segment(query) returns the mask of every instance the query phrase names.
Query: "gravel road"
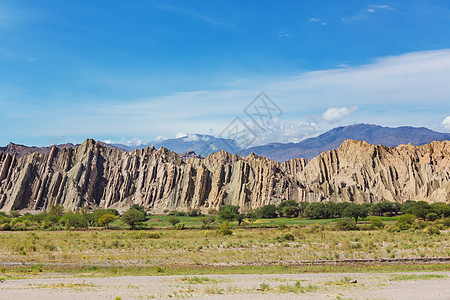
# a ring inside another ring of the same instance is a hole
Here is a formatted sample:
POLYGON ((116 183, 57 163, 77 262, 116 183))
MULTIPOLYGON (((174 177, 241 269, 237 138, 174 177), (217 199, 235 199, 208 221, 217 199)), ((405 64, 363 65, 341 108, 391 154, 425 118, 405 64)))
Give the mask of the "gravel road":
POLYGON ((419 273, 389 273, 339 274, 335 273, 303 274, 231 275, 179 276, 141 276, 119 277, 74 277, 40 278, 13 280, 6 280, 0 283, 0 299, 62 299, 66 300, 73 299, 150 299, 155 298, 166 299, 173 298, 184 299, 188 298, 197 299, 290 299, 335 299, 339 298, 352 299, 450 299, 450 272, 421 272, 419 273))

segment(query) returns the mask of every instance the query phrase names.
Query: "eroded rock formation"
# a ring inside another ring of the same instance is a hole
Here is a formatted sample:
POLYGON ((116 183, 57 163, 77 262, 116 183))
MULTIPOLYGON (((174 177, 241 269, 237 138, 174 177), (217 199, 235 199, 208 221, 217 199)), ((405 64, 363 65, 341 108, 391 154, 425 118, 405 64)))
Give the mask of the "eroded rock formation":
POLYGON ((351 140, 345 141, 337 150, 327 151, 311 160, 294 159, 281 163, 251 154, 243 158, 223 151, 209 155, 206 159, 188 158, 185 162, 175 153, 163 148, 157 150, 153 147, 126 152, 106 147, 90 139, 77 148, 63 148, 53 147, 49 154, 35 153, 20 157, 0 153, 0 210, 5 211, 24 209, 47 210, 52 204, 59 203, 68 208, 82 207, 95 208, 99 207, 124 209, 135 203, 151 209, 157 213, 165 209, 181 210, 218 208, 222 204, 239 205, 243 210, 254 209, 270 203, 276 204, 287 199, 310 202, 327 200, 365 202, 420 200, 450 202, 450 141, 434 142, 423 146, 401 145, 396 148, 389 148, 351 140))

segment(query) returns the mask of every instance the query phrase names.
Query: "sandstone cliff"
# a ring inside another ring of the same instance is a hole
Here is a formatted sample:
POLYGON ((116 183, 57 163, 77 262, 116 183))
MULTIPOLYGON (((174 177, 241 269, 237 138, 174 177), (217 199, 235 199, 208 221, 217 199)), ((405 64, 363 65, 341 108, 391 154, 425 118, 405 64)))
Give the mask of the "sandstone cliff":
POLYGON ((136 203, 160 213, 165 209, 181 210, 217 208, 223 204, 239 205, 244 210, 253 209, 271 203, 278 204, 281 200, 291 199, 310 202, 327 200, 364 202, 420 200, 450 202, 450 141, 434 142, 423 146, 401 145, 396 148, 373 145, 348 139, 336 150, 325 152, 311 160, 294 159, 281 163, 251 154, 243 158, 223 151, 209 155, 206 159, 188 158, 185 162, 175 153, 163 148, 157 150, 153 147, 126 152, 106 147, 90 139, 74 149, 53 147, 49 153, 35 153, 20 157, 0 152, 0 210, 5 211, 24 209, 38 210, 47 209, 54 203, 59 203, 68 208, 82 207, 95 208, 100 207, 104 208, 111 207, 122 209, 136 203))

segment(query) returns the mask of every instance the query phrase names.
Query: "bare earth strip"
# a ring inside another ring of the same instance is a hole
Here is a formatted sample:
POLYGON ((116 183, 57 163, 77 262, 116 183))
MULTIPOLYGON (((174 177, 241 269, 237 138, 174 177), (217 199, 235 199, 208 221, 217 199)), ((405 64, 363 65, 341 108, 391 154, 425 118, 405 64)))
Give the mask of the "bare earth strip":
POLYGON ((450 299, 450 272, 421 272, 419 273, 390 273, 354 274, 344 273, 294 274, 240 275, 177 276, 140 276, 118 277, 76 277, 40 278, 13 280, 6 280, 0 284, 0 299, 96 299, 136 299, 167 298, 219 299, 327 299, 450 299))

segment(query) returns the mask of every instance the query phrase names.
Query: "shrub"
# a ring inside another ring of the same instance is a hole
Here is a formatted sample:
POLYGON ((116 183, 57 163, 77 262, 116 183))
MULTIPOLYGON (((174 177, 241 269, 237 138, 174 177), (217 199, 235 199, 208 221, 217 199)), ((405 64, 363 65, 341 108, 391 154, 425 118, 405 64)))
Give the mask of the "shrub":
POLYGON ((218 228, 218 233, 222 235, 232 235, 233 231, 230 228, 229 222, 228 221, 224 221, 220 226, 219 230, 218 228))
POLYGON ((438 219, 438 215, 436 213, 432 212, 433 213, 428 213, 425 218, 428 221, 436 221, 434 220, 438 219))
POLYGON ((407 230, 411 228, 414 223, 416 219, 416 218, 414 215, 410 214, 405 214, 398 217, 397 220, 395 227, 396 227, 400 230, 407 230))
POLYGON ((295 239, 294 235, 290 233, 287 233, 283 235, 282 238, 286 241, 294 241, 295 239))
POLYGON ((427 226, 423 231, 431 235, 437 234, 436 235, 440 234, 440 231, 438 227, 434 226, 427 226))
POLYGON ((64 209, 62 205, 58 204, 53 204, 50 209, 48 213, 50 215, 51 215, 55 216, 60 217, 64 216, 64 209))
POLYGON ((376 217, 372 217, 368 220, 370 221, 370 226, 375 229, 376 228, 384 228, 385 226, 385 225, 380 218, 376 217))
POLYGON ((346 218, 344 219, 340 219, 336 224, 334 229, 346 231, 349 230, 356 230, 358 229, 355 223, 351 219, 346 218))
POLYGON ((201 215, 198 210, 194 209, 190 211, 189 214, 190 217, 196 217, 201 215))
POLYGON ((11 224, 9 223, 4 223, 0 225, 0 231, 7 231, 11 230, 11 224))
POLYGON ((170 217, 168 221, 170 222, 168 223, 171 223, 174 228, 179 222, 180 224, 180 220, 178 218, 171 216, 173 217, 170 217))
POLYGON ((215 218, 214 216, 210 216, 208 217, 202 217, 201 220, 203 224, 202 227, 207 228, 209 228, 209 225, 215 222, 215 218))
POLYGON ((174 228, 177 230, 181 230, 185 229, 185 224, 183 223, 176 223, 178 224, 174 225, 174 228))
POLYGON ((179 211, 181 212, 177 212, 176 211, 175 216, 187 216, 187 213, 185 212, 179 211))
POLYGON ((216 209, 212 208, 211 208, 209 209, 208 210, 208 215, 216 215, 218 213, 216 209))

